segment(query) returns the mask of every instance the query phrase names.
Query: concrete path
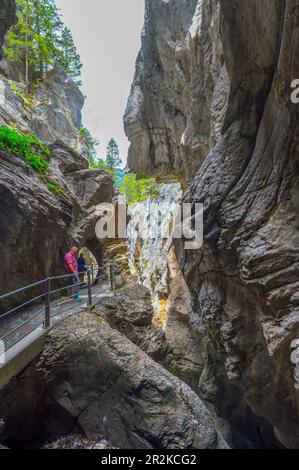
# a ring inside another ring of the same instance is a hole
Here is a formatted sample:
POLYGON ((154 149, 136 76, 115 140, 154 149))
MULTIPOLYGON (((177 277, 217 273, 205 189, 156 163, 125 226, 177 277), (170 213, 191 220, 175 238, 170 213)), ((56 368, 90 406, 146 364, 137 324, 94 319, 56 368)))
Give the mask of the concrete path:
MULTIPOLYGON (((45 317, 45 308, 43 304, 39 304, 15 313, 0 321, 0 338, 4 338, 4 346, 0 341, 0 390, 4 387, 36 358, 42 352, 45 343, 46 333, 43 324, 45 317)), ((51 305, 51 325, 56 323, 73 314, 80 313, 87 306, 88 300, 88 293, 87 288, 81 290, 82 303, 78 303, 68 297, 57 299, 51 305)), ((95 306, 103 299, 114 295, 111 291, 109 282, 103 282, 92 286, 92 301, 95 306)))
MULTIPOLYGON (((31 333, 43 332, 43 324, 45 317, 45 311, 44 304, 41 303, 17 312, 11 315, 6 318, 0 319, 0 339, 3 338, 6 352, 12 348, 18 348, 17 343, 31 333)), ((62 297, 53 301, 51 305, 51 324, 55 323, 75 313, 79 313, 82 309, 87 306, 88 298, 87 288, 81 290, 82 303, 78 303, 67 297, 62 297)), ((102 282, 92 287, 92 299, 94 304, 96 304, 104 297, 111 295, 110 286, 108 282, 102 282)))

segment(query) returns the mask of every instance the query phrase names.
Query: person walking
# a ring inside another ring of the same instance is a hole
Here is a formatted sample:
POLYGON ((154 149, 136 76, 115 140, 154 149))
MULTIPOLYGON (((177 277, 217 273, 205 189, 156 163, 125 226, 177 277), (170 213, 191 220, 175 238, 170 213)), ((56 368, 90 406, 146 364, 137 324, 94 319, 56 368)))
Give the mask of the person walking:
POLYGON ((82 285, 84 282, 85 276, 86 270, 87 272, 86 266, 86 262, 84 258, 84 255, 81 253, 77 261, 78 266, 78 270, 80 282, 82 285))
POLYGON ((67 253, 64 259, 65 267, 68 274, 72 274, 72 277, 71 277, 73 285, 72 290, 72 295, 73 299, 77 302, 81 302, 82 300, 79 295, 80 289, 80 281, 78 267, 77 259, 79 251, 78 247, 73 247, 69 253, 67 253))

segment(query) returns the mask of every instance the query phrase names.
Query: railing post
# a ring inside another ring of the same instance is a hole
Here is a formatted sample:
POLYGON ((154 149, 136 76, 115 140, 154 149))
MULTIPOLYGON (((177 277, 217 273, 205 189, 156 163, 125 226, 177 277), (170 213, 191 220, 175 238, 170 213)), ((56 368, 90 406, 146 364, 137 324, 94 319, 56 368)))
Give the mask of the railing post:
POLYGON ((51 314, 50 310, 51 300, 51 282, 50 278, 47 278, 47 288, 45 302, 45 321, 44 326, 45 324, 45 329, 49 328, 51 323, 50 318, 51 314))
POLYGON ((111 289, 114 294, 115 290, 115 284, 114 273, 115 275, 114 270, 114 266, 112 261, 110 264, 110 279, 111 289))
POLYGON ((89 268, 87 273, 88 277, 88 306, 92 307, 92 296, 91 281, 91 277, 90 268, 89 268))

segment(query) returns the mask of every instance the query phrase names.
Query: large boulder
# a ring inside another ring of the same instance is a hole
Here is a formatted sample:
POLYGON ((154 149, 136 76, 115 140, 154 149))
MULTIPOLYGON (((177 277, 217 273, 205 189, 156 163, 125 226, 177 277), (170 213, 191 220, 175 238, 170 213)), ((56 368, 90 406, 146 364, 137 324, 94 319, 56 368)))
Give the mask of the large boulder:
POLYGON ((106 320, 112 328, 118 330, 152 358, 160 363, 165 363, 167 357, 169 353, 169 348, 163 330, 153 324, 154 312, 151 300, 151 294, 146 288, 134 282, 134 277, 130 280, 127 275, 126 287, 117 290, 116 295, 110 298, 105 298, 96 305, 95 313, 106 320))
POLYGON ((97 439, 104 434, 118 447, 125 449, 214 449, 227 447, 216 431, 209 412, 195 393, 185 384, 167 372, 121 334, 112 328, 102 319, 90 313, 82 313, 56 325, 48 335, 46 347, 38 361, 26 369, 17 379, 16 383, 12 383, 5 390, 0 392, 0 415, 4 418, 5 428, 0 441, 12 447, 36 443, 48 438, 55 438, 62 434, 80 430, 90 439, 97 439))

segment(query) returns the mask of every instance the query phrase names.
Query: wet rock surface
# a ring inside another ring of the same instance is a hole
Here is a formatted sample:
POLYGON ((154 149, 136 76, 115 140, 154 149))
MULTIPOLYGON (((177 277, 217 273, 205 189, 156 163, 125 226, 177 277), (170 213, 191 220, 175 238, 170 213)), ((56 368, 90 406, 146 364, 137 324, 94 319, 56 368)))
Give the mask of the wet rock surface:
POLYGON ((198 346, 204 368, 199 381, 198 393, 214 407, 215 415, 227 424, 233 445, 276 446, 273 431, 282 445, 292 448, 299 447, 299 404, 295 365, 291 360, 292 344, 299 336, 298 281, 299 276, 298 135, 299 107, 290 101, 292 80, 299 76, 298 47, 298 12, 294 0, 257 1, 247 2, 241 0, 146 2, 145 28, 125 120, 126 129, 132 143, 128 165, 141 176, 156 176, 161 179, 178 177, 186 190, 184 201, 204 204, 204 244, 201 250, 185 251, 183 243, 176 243, 176 255, 192 296, 193 311, 196 315, 189 326, 200 335, 198 346))

